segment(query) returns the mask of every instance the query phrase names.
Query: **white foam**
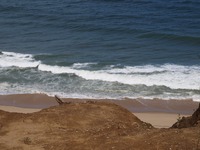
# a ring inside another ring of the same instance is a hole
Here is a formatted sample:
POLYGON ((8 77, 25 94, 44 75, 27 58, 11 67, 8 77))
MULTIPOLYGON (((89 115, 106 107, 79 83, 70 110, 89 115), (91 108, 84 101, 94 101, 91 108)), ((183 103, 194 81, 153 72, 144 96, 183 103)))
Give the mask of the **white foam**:
POLYGON ((117 82, 130 85, 140 85, 142 84, 148 86, 154 86, 152 85, 160 86, 164 86, 168 87, 172 89, 183 89, 196 90, 200 90, 200 66, 187 66, 171 64, 157 65, 130 66, 126 66, 122 68, 118 66, 111 66, 106 69, 98 70, 84 70, 84 66, 92 65, 95 63, 76 63, 71 66, 55 66, 43 64, 39 61, 35 60, 32 55, 28 54, 24 54, 9 52, 2 52, 2 55, 0 55, 0 67, 9 67, 13 66, 20 67, 36 67, 40 62, 38 69, 42 71, 48 71, 54 74, 58 74, 67 73, 74 74, 84 79, 89 80, 96 80, 112 82, 117 82))
POLYGON ((2 55, 0 55, 0 67, 12 67, 12 66, 24 68, 31 67, 35 67, 41 62, 39 61, 34 60, 32 55, 28 54, 23 54, 11 52, 2 52, 2 55))
POLYGON ((82 68, 83 69, 89 67, 93 65, 96 65, 98 63, 87 62, 89 63, 74 63, 72 66, 72 68, 77 69, 81 69, 82 68))
POLYGON ((72 73, 87 80, 98 80, 112 82, 117 82, 125 84, 133 85, 142 84, 149 86, 157 85, 161 86, 165 86, 169 87, 173 89, 188 89, 199 90, 200 88, 200 66, 183 66, 167 64, 166 65, 162 65, 158 67, 149 65, 145 66, 127 67, 126 67, 119 69, 113 68, 115 69, 107 70, 92 71, 84 70, 77 70, 70 67, 51 66, 42 64, 39 67, 40 70, 45 71, 49 71, 56 74, 65 73, 72 73), (151 73, 153 74, 140 74, 143 73, 148 73, 146 72, 151 73), (154 75, 154 72, 158 72, 156 73, 154 75))
POLYGON ((163 72, 165 69, 162 67, 150 65, 146 65, 144 66, 133 66, 135 67, 130 66, 126 66, 123 68, 113 68, 113 66, 111 66, 112 69, 107 71, 107 72, 111 73, 115 73, 114 74, 116 73, 119 74, 123 73, 121 74, 127 74, 142 73, 148 73, 159 72, 163 72))

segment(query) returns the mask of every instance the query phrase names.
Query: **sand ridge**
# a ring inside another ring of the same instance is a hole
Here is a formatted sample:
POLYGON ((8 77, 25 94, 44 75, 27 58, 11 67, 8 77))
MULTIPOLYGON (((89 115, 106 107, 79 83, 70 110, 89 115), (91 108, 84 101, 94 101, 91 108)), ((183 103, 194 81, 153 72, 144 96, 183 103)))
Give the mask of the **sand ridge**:
POLYGON ((145 130, 149 128, 154 128, 149 124, 145 123, 141 121, 131 113, 125 109, 118 106, 118 105, 102 102, 89 102, 85 103, 66 104, 61 106, 56 106, 33 113, 26 114, 18 113, 9 113, 4 111, 0 111, 1 118, 0 119, 1 126, 0 133, 1 137, 0 138, 0 146, 5 149, 17 148, 20 149, 25 149, 29 146, 29 149, 82 149, 91 147, 93 149, 98 145, 100 149, 113 145, 120 146, 125 141, 119 138, 126 136, 130 134, 134 135, 141 130, 145 130))

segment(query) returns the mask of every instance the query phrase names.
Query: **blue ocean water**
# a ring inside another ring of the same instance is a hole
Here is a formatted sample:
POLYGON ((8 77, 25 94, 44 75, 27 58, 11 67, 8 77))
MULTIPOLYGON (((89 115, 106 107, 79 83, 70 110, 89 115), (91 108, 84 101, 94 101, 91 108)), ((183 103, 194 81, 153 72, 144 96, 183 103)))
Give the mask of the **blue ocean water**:
POLYGON ((191 98, 200 102, 200 1, 196 0, 171 0, 167 1, 159 0, 38 0, 32 1, 22 0, 18 1, 14 0, 1 0, 0 7, 0 94, 27 93, 45 93, 51 95, 57 94, 64 97, 93 98, 110 98, 121 99, 126 97, 133 98, 143 97, 144 98, 161 98, 165 99, 176 98, 191 98))

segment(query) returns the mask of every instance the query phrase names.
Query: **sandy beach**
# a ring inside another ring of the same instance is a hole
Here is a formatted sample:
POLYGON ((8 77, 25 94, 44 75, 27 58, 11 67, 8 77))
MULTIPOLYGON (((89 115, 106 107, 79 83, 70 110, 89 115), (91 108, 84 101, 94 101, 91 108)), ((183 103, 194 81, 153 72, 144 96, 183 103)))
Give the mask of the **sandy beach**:
MULTIPOLYGON (((147 113, 134 113, 134 115, 138 117, 141 120, 145 122, 149 123, 155 127, 158 128, 168 128, 170 127, 176 122, 179 117, 179 115, 178 114, 170 113, 161 113, 157 112, 153 113, 154 112, 151 112, 147 113)), ((180 115, 181 119, 183 116, 186 117, 190 115, 180 115)))
POLYGON ((25 113, 31 113, 40 111, 41 109, 26 108, 23 108, 11 106, 0 106, 0 110, 3 110, 9 112, 25 113))
MULTIPOLYGON (((172 126, 177 120, 180 114, 180 117, 185 116, 191 115, 198 106, 198 103, 191 100, 164 100, 156 99, 152 100, 144 99, 136 99, 130 100, 132 99, 116 100, 108 100, 102 99, 104 100, 93 100, 96 101, 103 101, 116 103, 116 104, 121 106, 129 110, 141 120, 148 123, 152 124, 154 127, 159 128, 167 128, 172 126)), ((49 107, 58 105, 54 97, 51 97, 44 94, 20 94, 16 95, 0 95, 0 110, 8 111, 9 112, 30 113, 39 111, 44 108, 48 108, 49 107)), ((89 100, 91 99, 74 99, 64 98, 62 99, 66 102, 84 102, 89 100)))
POLYGON ((200 0, 175 0, 171 1, 157 0, 58 0, 38 0, 34 1, 20 0, 1 0, 0 7, 0 110, 0 150, 200 150, 200 0))
POLYGON ((22 150, 52 150, 75 149, 80 150, 95 149, 99 150, 104 149, 115 149, 119 150, 124 149, 136 149, 141 150, 146 149, 150 150, 159 149, 165 150, 172 149, 196 149, 200 146, 199 141, 199 125, 198 120, 196 120, 200 113, 200 106, 198 109, 198 103, 188 100, 181 104, 181 101, 171 101, 168 106, 162 106, 164 100, 153 100, 151 104, 143 103, 148 100, 132 100, 132 103, 128 100, 116 101, 121 104, 115 104, 116 100, 99 100, 73 99, 61 99, 67 103, 58 104, 53 97, 42 94, 24 94, 22 95, 12 95, 0 96, 0 149, 9 150, 13 149, 22 150), (195 114, 192 121, 183 119, 183 121, 177 122, 175 127, 171 126, 178 120, 178 114, 174 113, 177 109, 177 113, 182 112, 186 114, 186 112, 191 112, 196 108, 195 114), (160 112, 156 111, 151 113, 152 109, 157 110, 161 110, 161 108, 166 108, 160 112), (185 109, 185 104, 190 104, 188 108, 192 109, 185 109), (183 128, 186 124, 188 127, 179 129, 180 124, 183 128), (183 107, 178 109, 178 104, 183 107), (135 110, 135 112, 128 111, 131 110, 135 110), (131 104, 138 104, 139 105, 129 105, 131 104), (189 127, 188 123, 192 123, 189 127), (173 108, 172 103, 174 103, 173 108))
POLYGON ((191 115, 198 107, 198 103, 190 100, 173 100, 167 101, 155 99, 151 100, 138 99, 132 100, 128 99, 122 100, 108 100, 70 99, 62 98, 63 104, 59 106, 54 97, 50 97, 44 94, 20 94, 18 95, 0 95, 0 149, 8 150, 12 149, 27 150, 25 149, 36 150, 50 150, 73 149, 115 149, 131 149, 134 147, 138 149, 182 149, 186 147, 192 149, 199 146, 198 139, 198 133, 199 127, 184 129, 170 129, 179 117, 179 113, 181 117, 191 115))
MULTIPOLYGON (((152 124, 154 127, 159 128, 168 128, 172 126, 177 120, 179 116, 177 115, 179 114, 164 113, 154 112, 156 113, 150 112, 146 113, 132 113, 136 116, 141 120, 148 123, 152 124)), ((40 111, 41 109, 28 108, 24 108, 11 106, 0 106, 0 110, 3 110, 9 112, 26 113, 31 113, 40 111)), ((187 115, 180 115, 181 117, 185 116, 189 116, 187 115)))

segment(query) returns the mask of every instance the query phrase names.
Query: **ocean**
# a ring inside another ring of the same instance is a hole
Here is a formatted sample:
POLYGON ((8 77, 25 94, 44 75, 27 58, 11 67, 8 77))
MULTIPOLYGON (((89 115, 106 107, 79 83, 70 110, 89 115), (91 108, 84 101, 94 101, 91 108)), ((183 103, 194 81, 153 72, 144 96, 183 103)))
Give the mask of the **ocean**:
POLYGON ((73 98, 85 98, 102 99, 107 98, 111 99, 140 98, 183 99, 192 99, 196 101, 200 101, 200 0, 171 0, 167 1, 161 0, 36 0, 32 1, 22 0, 18 1, 14 0, 1 0, 0 7, 0 94, 43 93, 50 95, 58 95, 62 97, 73 98))

